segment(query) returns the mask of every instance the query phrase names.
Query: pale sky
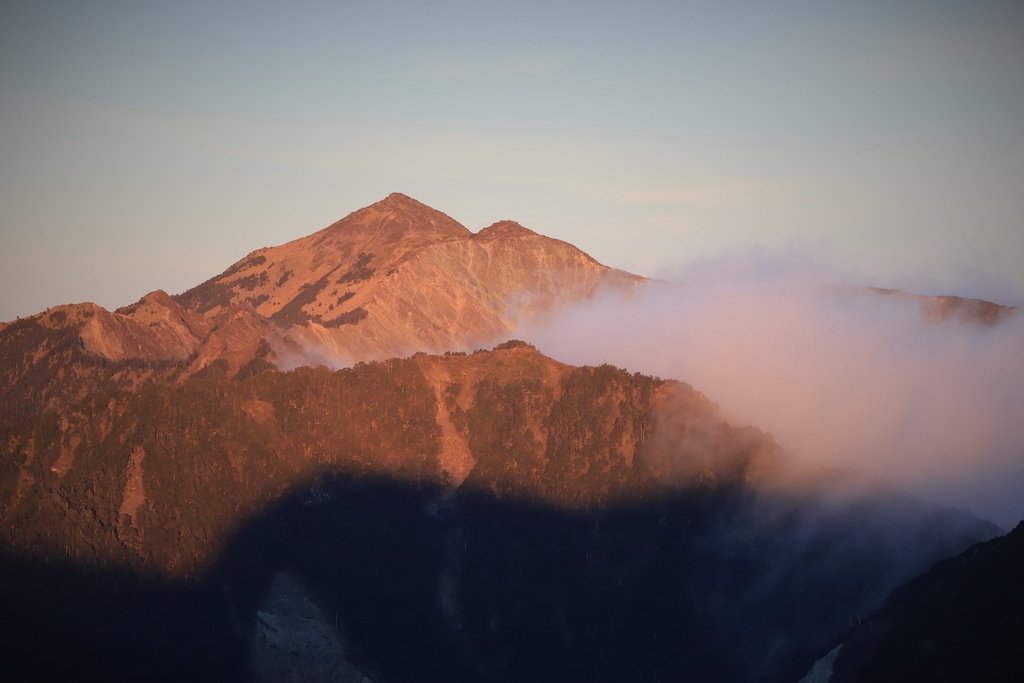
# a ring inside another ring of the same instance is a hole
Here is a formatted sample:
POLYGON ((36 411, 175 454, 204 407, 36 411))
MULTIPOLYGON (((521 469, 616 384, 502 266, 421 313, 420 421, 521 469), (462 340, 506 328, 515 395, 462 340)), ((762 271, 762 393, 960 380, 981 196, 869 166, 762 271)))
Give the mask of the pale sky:
POLYGON ((1024 303, 1024 4, 1017 1, 501 3, 477 2, 95 2, 2 2, 0 22, 0 320, 89 299, 112 309, 155 289, 177 293, 216 274, 250 251, 308 234, 397 190, 448 213, 474 231, 505 217, 577 245, 605 263, 650 276, 738 250, 794 251, 832 260, 850 277, 866 283, 1024 303))

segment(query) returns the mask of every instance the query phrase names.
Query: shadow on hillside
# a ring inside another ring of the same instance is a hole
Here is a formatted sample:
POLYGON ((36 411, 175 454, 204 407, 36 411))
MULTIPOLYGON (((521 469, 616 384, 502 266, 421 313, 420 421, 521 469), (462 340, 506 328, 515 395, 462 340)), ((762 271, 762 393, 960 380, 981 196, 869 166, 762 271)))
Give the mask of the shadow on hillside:
POLYGON ((958 514, 931 510, 905 502, 863 502, 837 507, 818 502, 756 499, 748 492, 701 489, 599 511, 575 512, 391 482, 338 476, 287 497, 239 529, 212 571, 192 582, 152 581, 119 571, 2 558, 3 669, 8 680, 247 680, 260 671, 254 649, 277 648, 274 661, 304 675, 293 680, 320 680, 331 652, 315 652, 281 630, 323 622, 343 645, 346 663, 375 681, 794 681, 859 617, 875 607, 889 590, 936 560, 992 533, 992 527, 958 514), (267 592, 282 575, 317 607, 267 592))

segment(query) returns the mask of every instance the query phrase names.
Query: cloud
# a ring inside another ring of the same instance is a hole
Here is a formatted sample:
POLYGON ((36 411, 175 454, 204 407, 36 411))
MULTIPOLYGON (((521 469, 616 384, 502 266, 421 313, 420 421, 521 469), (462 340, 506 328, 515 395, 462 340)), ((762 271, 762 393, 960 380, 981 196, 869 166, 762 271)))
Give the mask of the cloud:
POLYGON ((579 364, 612 363, 633 370, 687 381, 719 404, 736 423, 753 425, 771 433, 801 467, 852 470, 889 483, 957 503, 1009 525, 1024 515, 1024 503, 1015 496, 993 501, 957 487, 959 481, 972 481, 978 493, 1003 477, 1024 471, 1024 317, 1018 313, 993 328, 961 321, 929 322, 917 301, 834 286, 846 278, 807 259, 736 258, 705 264, 667 282, 651 284, 629 298, 611 294, 559 311, 545 321, 520 330, 518 334, 558 360, 579 364))

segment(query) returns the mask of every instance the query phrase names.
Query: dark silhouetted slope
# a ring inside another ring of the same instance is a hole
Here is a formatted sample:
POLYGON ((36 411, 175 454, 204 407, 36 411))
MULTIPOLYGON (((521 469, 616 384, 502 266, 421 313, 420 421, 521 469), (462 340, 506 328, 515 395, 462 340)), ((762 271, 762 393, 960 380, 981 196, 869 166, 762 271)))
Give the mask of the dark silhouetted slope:
POLYGON ((846 640, 835 663, 832 683, 844 683, 925 680, 937 683, 967 681, 982 683, 1007 683, 1024 680, 1024 591, 1021 587, 1021 578, 1024 574, 1024 526, 1023 522, 1009 534, 972 547, 955 557, 940 563, 893 593, 879 612, 854 631, 846 640))

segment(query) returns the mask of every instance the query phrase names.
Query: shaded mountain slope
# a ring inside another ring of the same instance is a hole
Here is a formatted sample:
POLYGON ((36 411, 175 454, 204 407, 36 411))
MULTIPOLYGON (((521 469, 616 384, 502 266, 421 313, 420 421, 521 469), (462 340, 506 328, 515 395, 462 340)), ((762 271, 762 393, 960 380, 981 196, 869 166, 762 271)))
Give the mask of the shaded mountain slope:
POLYGON ((0 593, 5 605, 5 671, 20 679, 83 677, 111 680, 257 680, 268 659, 290 661, 289 673, 321 681, 325 667, 337 668, 338 655, 295 648, 277 654, 265 641, 289 642, 296 628, 287 615, 314 610, 325 618, 346 664, 376 681, 721 681, 790 681, 857 613, 877 604, 876 590, 929 564, 941 554, 978 537, 979 531, 954 514, 920 510, 894 520, 882 500, 843 510, 811 501, 764 500, 736 487, 695 486, 648 499, 583 510, 498 498, 468 489, 451 494, 437 485, 346 475, 324 476, 271 502, 229 535, 209 567, 189 578, 171 578, 60 559, 45 562, 0 553, 0 593), (283 574, 303 589, 290 605, 273 588, 283 574), (45 656, 59 641, 62 657, 45 656))
POLYGON ((522 343, 508 343, 491 352, 426 356, 368 364, 341 371, 306 368, 287 373, 266 370, 241 381, 199 375, 177 384, 157 383, 135 392, 111 386, 74 406, 3 425, 4 542, 31 554, 68 555, 96 564, 115 563, 149 568, 158 573, 191 573, 204 565, 228 531, 271 499, 324 473, 383 476, 483 491, 499 497, 540 501, 566 507, 587 507, 643 495, 695 478, 743 482, 780 456, 776 445, 758 431, 730 426, 704 397, 686 385, 630 374, 610 367, 578 368, 559 364, 522 343), (667 428, 702 446, 701 466, 685 477, 666 465, 668 455, 645 450, 660 416, 673 417, 667 428))
POLYGON ((937 682, 972 681, 987 683, 1019 681, 1024 679, 1024 593, 1019 585, 1024 572, 1024 526, 1023 522, 1009 534, 972 547, 961 554, 938 564, 893 593, 879 612, 854 631, 844 643, 834 666, 832 683, 841 683, 925 680, 937 682))

